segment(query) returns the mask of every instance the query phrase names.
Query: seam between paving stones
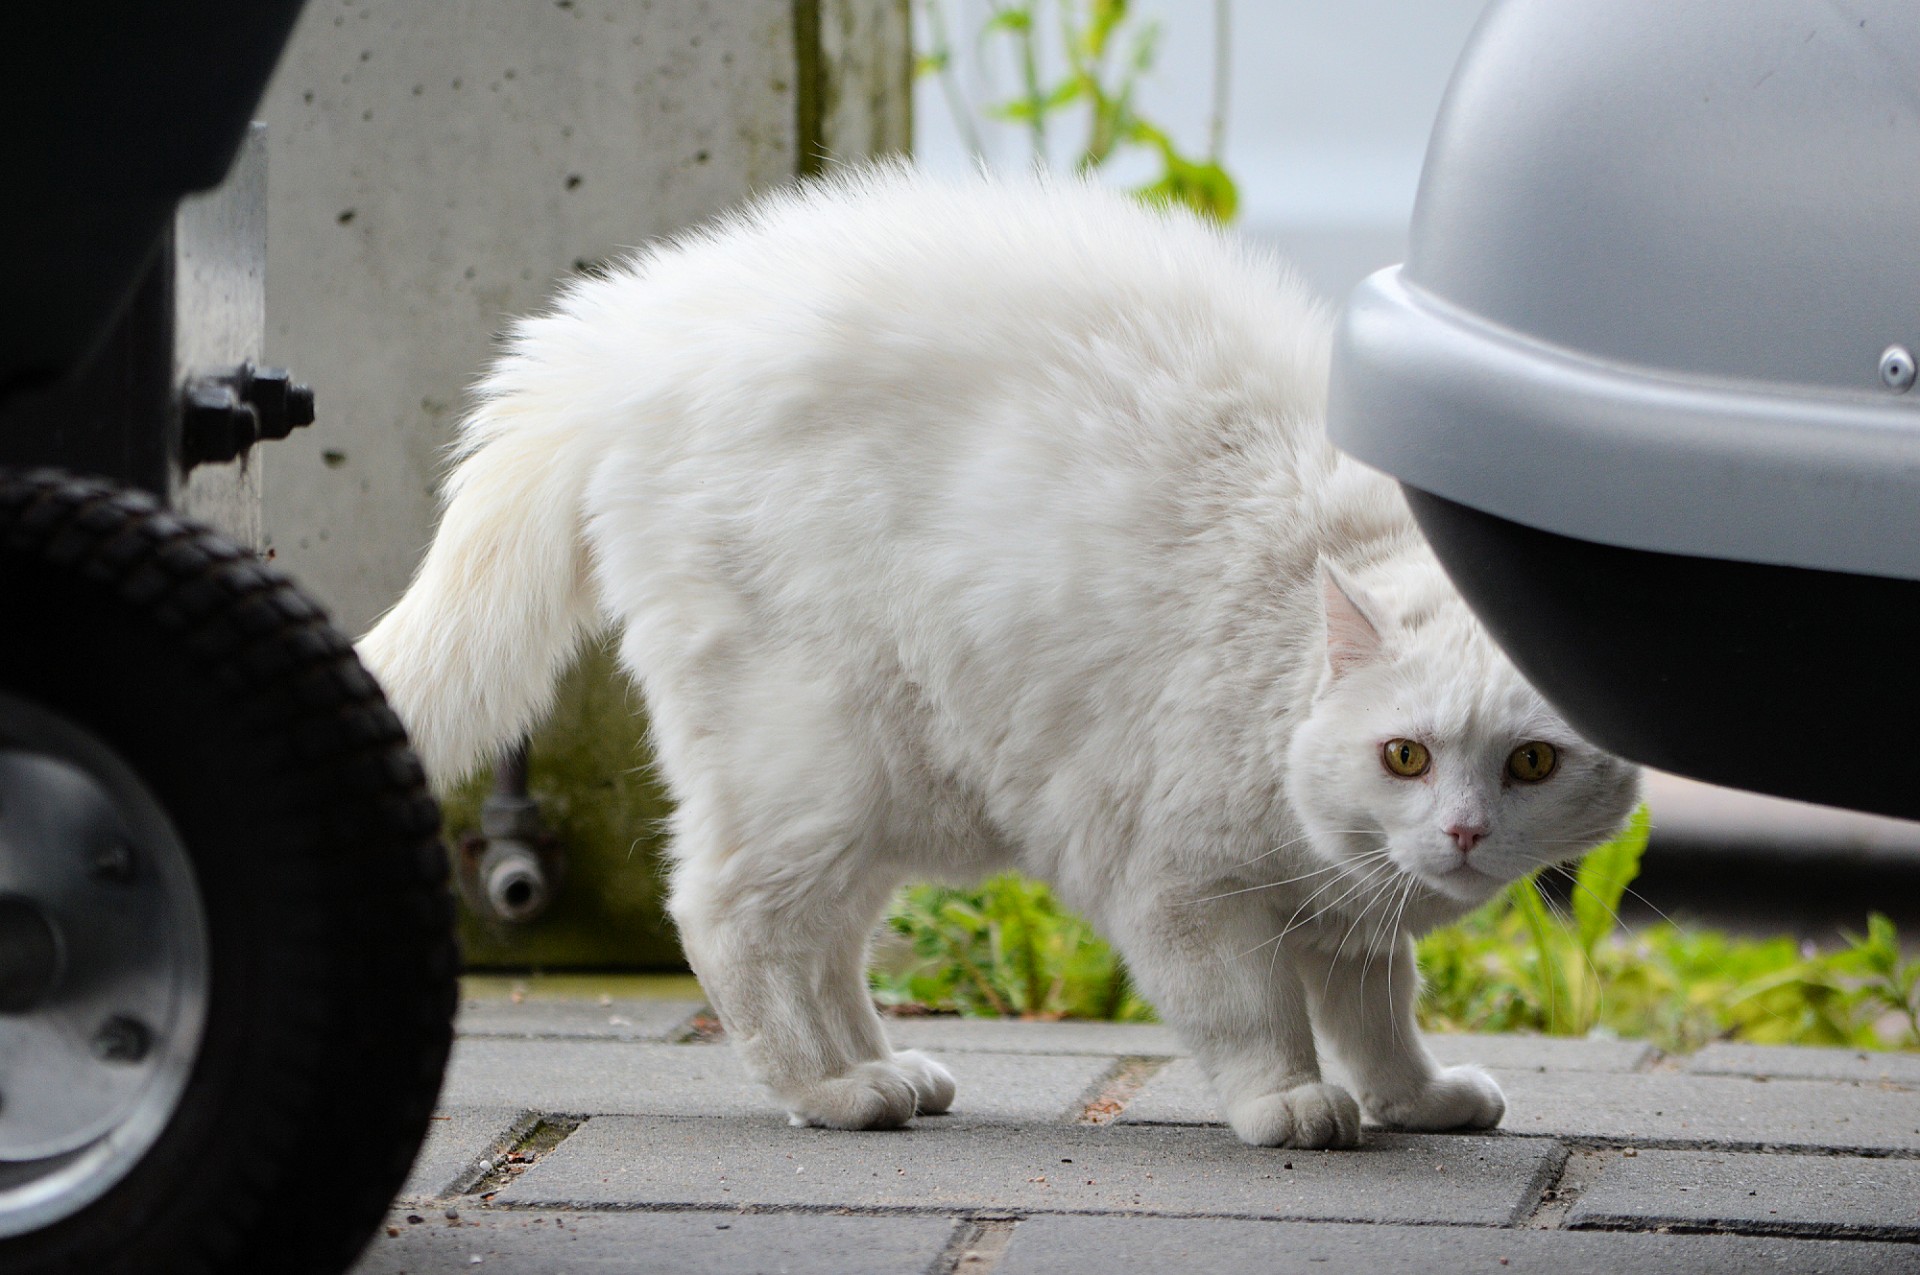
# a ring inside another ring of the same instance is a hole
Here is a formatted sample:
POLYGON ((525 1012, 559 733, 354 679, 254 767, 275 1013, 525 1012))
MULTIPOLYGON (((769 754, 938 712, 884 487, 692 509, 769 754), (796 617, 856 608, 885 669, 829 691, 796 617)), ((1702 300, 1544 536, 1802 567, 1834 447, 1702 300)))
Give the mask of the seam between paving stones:
MULTIPOLYGON (((1647 1137, 1624 1138, 1613 1136, 1577 1134, 1549 1130, 1537 1131, 1497 1128, 1472 1135, 1494 1139, 1552 1140, 1568 1147, 1589 1150, 1665 1150, 1842 1157, 1893 1160, 1920 1160, 1920 1148, 1859 1147, 1834 1144, 1647 1137)), ((1134 1127, 1217 1129, 1225 1127, 1219 1120, 1166 1120, 1143 1121, 1134 1127)), ((1377 1125, 1363 1125, 1362 1138, 1371 1133, 1407 1132, 1377 1125)))
POLYGON ((543 1140, 540 1154, 549 1154, 591 1119, 591 1115, 528 1111, 515 1120, 502 1138, 497 1139, 468 1165, 450 1185, 432 1198, 436 1201, 477 1198, 482 1207, 490 1207, 492 1195, 514 1180, 515 1175, 503 1172, 507 1156, 543 1140))
POLYGON ((1829 1144, 1666 1138, 1623 1138, 1568 1134, 1561 1132, 1529 1132, 1503 1129, 1488 1131, 1483 1135, 1497 1138, 1546 1139, 1577 1149, 1611 1151, 1638 1150, 1665 1150, 1777 1155, 1792 1155, 1885 1160, 1920 1160, 1920 1149, 1902 1148, 1836 1146, 1829 1144))
POLYGON ((1525 1227, 1537 1217, 1551 1192, 1557 1196, 1557 1189, 1565 1174, 1573 1153, 1564 1143, 1556 1143, 1557 1155, 1550 1155, 1537 1166, 1532 1182, 1527 1187, 1509 1219, 1508 1226, 1525 1227))
POLYGON ((1805 1224, 1702 1220, 1644 1219, 1613 1215, 1584 1220, 1565 1229, 1572 1231, 1616 1233, 1662 1233, 1897 1243, 1920 1247, 1920 1241, 1911 1228, 1892 1228, 1863 1223, 1809 1223, 1805 1224))
POLYGON ((1552 1230, 1565 1229, 1566 1221, 1581 1198, 1598 1180, 1605 1169, 1619 1158, 1608 1149, 1585 1148, 1566 1144, 1567 1155, 1554 1181, 1543 1189, 1532 1211, 1520 1225, 1530 1229, 1552 1230))
MULTIPOLYGON (((1531 1132, 1495 1128, 1476 1135, 1489 1139, 1518 1139, 1557 1142, 1563 1149, 1607 1152, 1661 1150, 1884 1160, 1920 1160, 1920 1149, 1834 1146, 1827 1144, 1662 1138, 1623 1138, 1547 1132, 1531 1132)), ((478 1159, 516 1148, 541 1125, 566 1125, 568 1136, 596 1116, 590 1112, 527 1111, 507 1129, 512 1140, 498 1139, 471 1164, 477 1170, 478 1159)), ((1090 1087, 1082 1105, 1068 1107, 1069 1113, 1080 1111, 1100 1098, 1128 1062, 1154 1064, 1141 1079, 1141 1088, 1153 1073, 1174 1059, 1150 1057, 1117 1060, 1116 1066, 1090 1087)), ((1155 1121, 1136 1127, 1214 1129, 1225 1128, 1220 1122, 1155 1121)), ((690 1113, 664 1117, 676 1120, 727 1119, 725 1114, 690 1113)), ((1111 1119, 1076 1121, 1100 1127, 1114 1123, 1111 1119)), ((1398 1131, 1368 1124, 1362 1133, 1398 1131)), ((464 1189, 442 1191, 443 1195, 469 1193, 464 1189)), ((455 1181, 464 1183, 472 1180, 464 1175, 455 1181)))
POLYGON ((1171 1056, 1131 1055, 1117 1058, 1108 1069, 1085 1090, 1068 1110, 1075 1123, 1086 1125, 1105 1125, 1117 1120, 1154 1075, 1175 1060, 1171 1056))
POLYGON ((959 1216, 947 1245, 927 1269, 930 1275, 958 1275, 963 1265, 967 1275, 990 1275, 1003 1261, 1019 1218, 999 1215, 987 1216, 975 1213, 959 1216))
POLYGON ((1381 1226, 1413 1228, 1451 1227, 1496 1232, 1525 1229, 1515 1222, 1485 1223, 1456 1219, 1382 1219, 1376 1216, 1301 1215, 1267 1212, 1182 1210, 1154 1208, 1090 1208, 1027 1206, 956 1206, 952 1204, 840 1205, 797 1202, 734 1205, 709 1201, 639 1201, 495 1200, 479 1205, 484 1212, 521 1214, 542 1213, 720 1213, 746 1215, 807 1214, 872 1217, 925 1216, 1020 1221, 1035 1217, 1155 1218, 1381 1226))
POLYGON ((541 1112, 523 1109, 509 1124, 478 1153, 472 1157, 444 1184, 421 1198, 437 1201, 461 1196, 486 1176, 489 1170, 483 1163, 493 1161, 524 1142, 538 1127, 544 1118, 541 1112))
POLYGON ((460 1190, 448 1195, 479 1196, 484 1204, 519 1175, 509 1167, 511 1156, 517 1152, 529 1153, 522 1166, 531 1162, 534 1154, 549 1154, 563 1143, 587 1121, 588 1117, 535 1113, 535 1117, 521 1133, 476 1164, 477 1171, 465 1181, 460 1190))
MULTIPOLYGON (((1422 1220, 1316 1216, 1302 1217, 1268 1213, 1120 1210, 1025 1207, 1018 1208, 861 1205, 853 1206, 796 1203, 731 1205, 702 1202, 607 1203, 551 1201, 533 1204, 511 1202, 482 1204, 486 1213, 653 1214, 701 1213, 740 1216, 814 1215, 877 1218, 911 1216, 952 1218, 957 1223, 955 1234, 928 1269, 931 1275, 953 1275, 962 1259, 992 1229, 1010 1238, 1020 1222, 1045 1217, 1138 1218, 1203 1221, 1235 1221, 1298 1226, 1365 1226, 1413 1231, 1440 1228, 1496 1233, 1530 1229, 1525 1222, 1490 1224, 1451 1219, 1422 1220)), ((1596 1233, 1717 1235, 1808 1241, 1896 1243, 1920 1248, 1911 1230, 1895 1231, 1865 1225, 1810 1227, 1662 1222, 1631 1226, 1632 1219, 1608 1219, 1562 1229, 1596 1233)), ((966 1275, 989 1275, 1006 1251, 1003 1244, 992 1254, 992 1265, 969 1265, 966 1275)))

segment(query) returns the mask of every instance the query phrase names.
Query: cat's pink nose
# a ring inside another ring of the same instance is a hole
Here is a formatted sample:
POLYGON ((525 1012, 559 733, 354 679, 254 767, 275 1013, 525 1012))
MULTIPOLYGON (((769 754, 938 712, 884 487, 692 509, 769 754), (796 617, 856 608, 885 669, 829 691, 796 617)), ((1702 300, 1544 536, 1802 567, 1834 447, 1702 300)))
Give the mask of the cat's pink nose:
POLYGON ((1448 827, 1445 831, 1455 842, 1461 853, 1469 853, 1488 834, 1485 826, 1474 824, 1457 824, 1448 827))

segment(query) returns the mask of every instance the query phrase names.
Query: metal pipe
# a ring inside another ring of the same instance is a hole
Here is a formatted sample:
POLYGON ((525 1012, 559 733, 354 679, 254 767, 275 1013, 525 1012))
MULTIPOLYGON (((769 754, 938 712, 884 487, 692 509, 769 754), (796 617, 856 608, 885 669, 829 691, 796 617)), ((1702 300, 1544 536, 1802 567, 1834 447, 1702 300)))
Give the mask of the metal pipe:
POLYGON ((530 795, 528 785, 529 740, 523 738, 501 758, 495 769, 494 788, 481 807, 480 822, 485 845, 475 871, 486 908, 499 920, 520 925, 538 917, 551 903, 554 884, 539 849, 552 841, 544 826, 537 803, 530 795))

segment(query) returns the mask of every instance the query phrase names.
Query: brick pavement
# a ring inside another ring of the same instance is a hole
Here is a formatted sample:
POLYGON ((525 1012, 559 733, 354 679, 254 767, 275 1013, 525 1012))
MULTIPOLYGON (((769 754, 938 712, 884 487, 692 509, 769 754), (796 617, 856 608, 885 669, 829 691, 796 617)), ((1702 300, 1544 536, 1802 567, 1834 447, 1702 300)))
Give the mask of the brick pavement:
POLYGON ((1221 1127, 1199 1072, 1169 1032, 1155 1027, 904 1019, 890 1025, 896 1044, 937 1051, 960 1081, 955 1111, 891 1133, 845 1133, 793 1128, 699 1025, 697 1002, 491 1001, 469 1004, 434 1131, 386 1228, 356 1269, 359 1275, 468 1271, 566 1275, 640 1271, 1114 1275, 1194 1269, 1222 1274, 1328 1271, 1920 1271, 1920 1057, 1722 1045, 1676 1060, 1638 1043, 1457 1035, 1433 1041, 1443 1061, 1479 1060, 1500 1078, 1511 1104, 1504 1129, 1489 1135, 1401 1135, 1373 1129, 1357 1152, 1299 1152, 1244 1148, 1221 1127))

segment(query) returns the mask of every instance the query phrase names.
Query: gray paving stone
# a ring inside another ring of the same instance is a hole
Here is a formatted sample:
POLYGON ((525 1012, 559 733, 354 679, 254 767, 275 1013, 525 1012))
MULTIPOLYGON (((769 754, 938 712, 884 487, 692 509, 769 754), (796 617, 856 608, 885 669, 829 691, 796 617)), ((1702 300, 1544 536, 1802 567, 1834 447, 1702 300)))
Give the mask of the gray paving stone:
MULTIPOLYGON (((1171 1029, 1163 1025, 1033 1021, 936 1017, 887 1018, 888 1035, 897 1047, 953 1051, 978 1050, 1013 1053, 1105 1053, 1117 1056, 1184 1057, 1190 1052, 1171 1029)), ((1465 1062, 1515 1069, 1591 1071, 1635 1071, 1658 1059, 1658 1050, 1647 1042, 1530 1036, 1515 1034, 1461 1034, 1427 1035, 1427 1040, 1436 1057, 1447 1066, 1465 1062)))
POLYGON ((407 1224, 403 1210, 390 1218, 399 1235, 377 1234, 352 1275, 428 1275, 472 1271, 485 1275, 631 1275, 635 1272, 743 1275, 783 1272, 793 1275, 893 1275, 930 1270, 954 1232, 954 1219, 924 1216, 858 1217, 817 1214, 745 1215, 724 1212, 552 1214, 505 1213, 463 1208, 457 1224, 447 1222, 438 1210, 423 1214, 422 1224, 407 1224))
POLYGON ((548 1112, 579 1114, 739 1114, 768 1110, 771 1100, 743 1071, 733 1053, 724 1047, 570 1040, 529 1041, 467 1036, 456 1041, 440 1099, 445 1104, 515 1106, 548 1112))
MULTIPOLYGON (((1756 1082, 1750 1078, 1661 1073, 1642 1074, 1516 1071, 1493 1067, 1509 1102, 1502 1128, 1509 1133, 1647 1144, 1680 1143, 1831 1150, 1920 1151, 1920 1101, 1907 1091, 1804 1081, 1756 1082)), ((1195 1061, 1183 1059, 1170 1063, 1151 1078, 1116 1120, 1124 1124, 1211 1124, 1220 1122, 1214 1097, 1195 1061)))
POLYGON ((1544 1140, 1382 1134, 1355 1152, 1307 1152, 1246 1148, 1222 1131, 1074 1126, 1043 1128, 965 1121, 924 1121, 911 1131, 859 1134, 789 1127, 774 1121, 604 1117, 589 1121, 496 1196, 494 1204, 528 1207, 732 1206, 875 1209, 1105 1212, 1508 1225, 1524 1214, 1565 1157, 1562 1148, 1544 1140))
MULTIPOLYGON (((573 1040, 527 1041, 468 1036, 457 1041, 443 1090, 443 1104, 473 1106, 510 1106, 570 1114, 685 1115, 715 1116, 778 1113, 774 1098, 746 1074, 732 1050, 720 1045, 665 1045, 573 1040)), ((963 1052, 945 1059, 959 1084, 955 1112, 990 1119, 1050 1122, 1077 1117, 1080 1102, 1114 1064, 1110 1057, 1086 1055, 1019 1055, 963 1052)))
POLYGON ((919 1048, 935 1053, 973 1051, 1034 1054, 1066 1053, 1120 1056, 1173 1056, 1187 1053, 1172 1030, 1162 1025, 1085 1022, 1049 1022, 941 1017, 903 1017, 886 1019, 887 1035, 896 1048, 919 1048))
MULTIPOLYGON (((1512 1035, 1428 1035, 1429 1047, 1442 1066, 1475 1063, 1494 1069, 1542 1072, 1630 1072, 1655 1060, 1658 1052, 1647 1043, 1512 1035)), ((1220 1118, 1214 1095, 1198 1064, 1188 1057, 1172 1062, 1153 1076, 1119 1118, 1122 1123, 1167 1124, 1219 1123, 1220 1118)), ((1323 1073, 1334 1083, 1348 1084, 1343 1066, 1330 1057, 1323 1064, 1323 1073)))
POLYGON ((1405 1272, 1534 1272, 1552 1275, 1659 1275, 1682 1271, 1695 1275, 1747 1275, 1758 1272, 1882 1275, 1912 1271, 1919 1256, 1912 1246, 1848 1241, 1460 1228, 1445 1226, 1400 1227, 1159 1218, 1033 1217, 1019 1223, 995 1275, 1166 1275, 1170 1272, 1231 1272, 1235 1275, 1338 1275, 1347 1271, 1386 1275, 1405 1272))
POLYGON ((1905 1090, 1784 1079, 1762 1083, 1749 1078, 1666 1073, 1605 1075, 1495 1071, 1509 1102, 1503 1127, 1508 1133, 1652 1144, 1696 1144, 1788 1150, 1920 1152, 1920 1100, 1905 1090))
POLYGON ((429 1198, 457 1189, 472 1174, 478 1160, 505 1149, 533 1124, 533 1114, 512 1106, 487 1107, 443 1106, 432 1119, 426 1139, 415 1160, 410 1176, 399 1194, 408 1198, 429 1198))
POLYGON ((1685 1070, 1695 1074, 1718 1074, 1830 1080, 1877 1084, 1885 1083, 1920 1088, 1920 1054, 1825 1048, 1747 1045, 1715 1042, 1685 1061, 1685 1070))
POLYGON ((672 1041, 683 1034, 692 1018, 706 1008, 703 1002, 629 999, 614 999, 606 1004, 584 999, 527 999, 517 1004, 505 998, 488 997, 463 1000, 456 1019, 456 1031, 462 1035, 512 1037, 535 1039, 588 1038, 640 1041, 672 1041))
POLYGON ((1691 1229, 1794 1233, 1906 1240, 1920 1239, 1920 1160, 1644 1150, 1633 1157, 1612 1159, 1573 1207, 1567 1226, 1613 1228, 1669 1226, 1691 1229))
POLYGON ((1197 1061, 1181 1057, 1172 1061, 1151 1076, 1116 1118, 1115 1123, 1133 1125, 1148 1124, 1192 1125, 1221 1123, 1217 1102, 1209 1082, 1197 1061))
POLYGON ((1648 1042, 1639 1041, 1533 1036, 1513 1034, 1436 1034, 1425 1037, 1436 1059, 1444 1065, 1472 1063, 1495 1069, 1565 1072, 1631 1072, 1652 1064, 1659 1056, 1659 1051, 1648 1042))

